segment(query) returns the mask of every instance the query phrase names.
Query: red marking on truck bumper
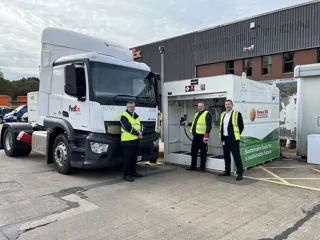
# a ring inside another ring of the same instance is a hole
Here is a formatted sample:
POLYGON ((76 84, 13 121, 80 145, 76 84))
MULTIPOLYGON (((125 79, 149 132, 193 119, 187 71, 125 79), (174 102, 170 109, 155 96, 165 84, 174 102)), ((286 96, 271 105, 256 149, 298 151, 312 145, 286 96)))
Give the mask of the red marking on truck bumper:
POLYGON ((32 140, 32 136, 28 134, 23 131, 21 131, 17 137, 17 140, 21 141, 30 146, 31 146, 32 140))

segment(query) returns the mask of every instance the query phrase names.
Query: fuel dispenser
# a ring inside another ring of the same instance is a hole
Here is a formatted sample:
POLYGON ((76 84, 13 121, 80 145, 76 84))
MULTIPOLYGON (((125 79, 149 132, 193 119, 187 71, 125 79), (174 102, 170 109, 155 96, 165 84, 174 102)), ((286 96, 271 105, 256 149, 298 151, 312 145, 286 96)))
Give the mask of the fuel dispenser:
MULTIPOLYGON (((206 168, 209 170, 217 170, 222 171, 225 169, 222 144, 218 137, 221 112, 225 111, 224 104, 227 99, 231 99, 234 103, 234 110, 240 111, 243 117, 245 128, 241 138, 240 146, 240 150, 244 168, 258 164, 279 157, 279 91, 277 87, 253 81, 248 79, 244 76, 240 77, 232 75, 224 75, 220 76, 169 82, 164 83, 164 93, 165 97, 164 102, 164 159, 165 163, 190 166, 191 162, 191 146, 192 136, 190 132, 190 127, 185 127, 185 122, 192 122, 194 115, 198 111, 197 106, 199 101, 204 102, 206 108, 212 116, 212 128, 207 146, 207 159, 206 168), (252 117, 254 111, 255 118, 252 117)), ((200 164, 200 156, 198 159, 198 167, 200 164)), ((233 163, 232 171, 236 170, 233 163)))
MULTIPOLYGON (((219 103, 219 99, 209 99, 209 101, 207 100, 201 99, 194 105, 197 106, 197 103, 201 101, 202 102, 206 102, 209 104, 213 104, 207 107, 207 109, 212 117, 212 126, 215 127, 219 126, 219 123, 220 115, 225 109, 223 105, 218 105, 219 103)), ((193 115, 190 116, 188 120, 188 114, 184 114, 180 119, 180 127, 181 125, 184 129, 184 132, 187 138, 192 142, 192 135, 190 138, 189 134, 191 135, 187 129, 187 128, 191 128, 186 126, 185 127, 185 122, 192 122, 192 121, 197 110, 196 110, 193 115)), ((208 143, 206 143, 206 152, 208 152, 208 143)))

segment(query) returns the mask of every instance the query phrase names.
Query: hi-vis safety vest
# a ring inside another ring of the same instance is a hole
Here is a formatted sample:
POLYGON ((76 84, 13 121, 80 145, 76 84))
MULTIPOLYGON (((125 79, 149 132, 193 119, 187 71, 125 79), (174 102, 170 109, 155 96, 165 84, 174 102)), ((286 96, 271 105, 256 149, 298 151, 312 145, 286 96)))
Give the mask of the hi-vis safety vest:
MULTIPOLYGON (((121 115, 126 117, 132 126, 136 131, 140 131, 141 128, 140 121, 139 117, 136 119, 133 118, 129 113, 125 112, 121 115)), ((121 141, 130 141, 138 139, 138 136, 135 135, 128 132, 121 126, 121 141)))
MULTIPOLYGON (((196 133, 199 134, 203 134, 203 136, 206 132, 206 116, 208 113, 208 112, 206 109, 200 116, 197 122, 196 127, 196 133)), ((195 120, 197 117, 199 113, 200 112, 197 112, 194 117, 191 128, 190 129, 190 133, 192 133, 192 131, 194 124, 195 120)))
MULTIPOLYGON (((240 133, 238 125, 238 118, 239 112, 235 111, 233 111, 232 114, 231 119, 232 117, 232 122, 234 134, 235 140, 240 140, 240 133)), ((226 112, 223 112, 221 115, 220 121, 219 138, 221 140, 222 140, 222 136, 221 132, 222 134, 223 121, 224 117, 226 114, 226 112)))

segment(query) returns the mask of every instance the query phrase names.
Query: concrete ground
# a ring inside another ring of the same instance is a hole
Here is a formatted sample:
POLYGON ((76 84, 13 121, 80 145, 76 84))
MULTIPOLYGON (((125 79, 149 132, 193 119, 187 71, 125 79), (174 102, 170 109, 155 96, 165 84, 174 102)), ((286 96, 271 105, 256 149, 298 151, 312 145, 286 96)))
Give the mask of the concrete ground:
POLYGON ((232 240, 285 239, 320 240, 320 168, 295 159, 288 153, 289 158, 275 161, 247 170, 243 181, 237 183, 234 176, 221 178, 212 172, 188 172, 182 167, 162 164, 154 166, 139 164, 138 170, 146 176, 131 183, 121 180, 121 169, 117 168, 90 171, 80 170, 72 175, 65 176, 55 172, 52 165, 47 165, 43 157, 34 155, 23 158, 9 158, 0 149, 0 240, 9 239, 27 240, 32 239, 66 239, 70 240, 121 239, 207 239, 232 240))

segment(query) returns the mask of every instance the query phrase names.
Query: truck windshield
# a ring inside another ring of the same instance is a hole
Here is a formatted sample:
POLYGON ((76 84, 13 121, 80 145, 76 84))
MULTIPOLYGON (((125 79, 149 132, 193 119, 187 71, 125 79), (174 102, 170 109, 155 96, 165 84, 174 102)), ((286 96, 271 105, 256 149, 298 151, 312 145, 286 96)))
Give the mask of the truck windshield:
POLYGON ((121 101, 122 96, 128 100, 128 96, 136 97, 139 102, 145 102, 154 103, 156 102, 154 84, 154 79, 150 77, 150 72, 116 65, 97 62, 91 62, 91 73, 94 97, 96 100, 102 104, 108 104, 112 101, 121 101))

